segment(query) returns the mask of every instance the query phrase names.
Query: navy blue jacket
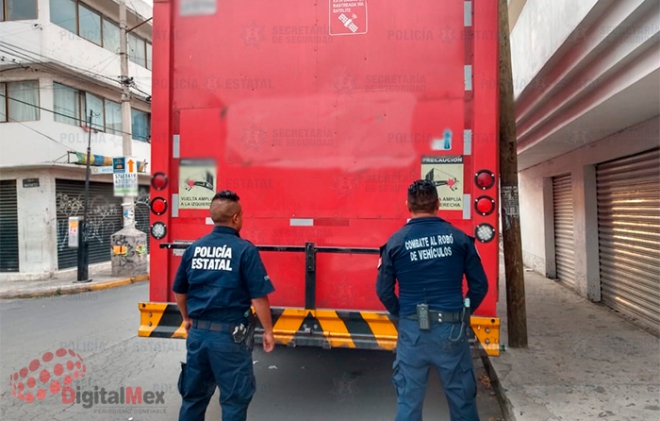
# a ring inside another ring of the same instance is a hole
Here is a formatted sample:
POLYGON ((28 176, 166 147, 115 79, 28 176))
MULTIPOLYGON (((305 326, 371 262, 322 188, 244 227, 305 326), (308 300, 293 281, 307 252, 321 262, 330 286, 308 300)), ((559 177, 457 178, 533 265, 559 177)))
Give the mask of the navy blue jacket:
POLYGON ((215 226, 211 233, 191 244, 184 253, 173 284, 173 292, 187 295, 187 306, 189 318, 193 319, 227 323, 245 323, 245 314, 250 309, 252 299, 263 297, 275 290, 263 264, 257 249, 252 243, 240 238, 237 231, 229 227, 215 226))
POLYGON ((478 308, 487 294, 488 288, 487 278, 474 243, 474 239, 441 218, 437 217, 423 217, 413 219, 391 236, 386 244, 381 247, 381 257, 376 285, 378 297, 388 311, 394 316, 402 318, 415 314, 417 304, 427 303, 432 310, 447 311, 460 311, 463 306, 462 284, 464 274, 468 283, 468 296, 472 312, 478 308), (399 285, 399 299, 395 293, 395 284, 398 279, 399 285))

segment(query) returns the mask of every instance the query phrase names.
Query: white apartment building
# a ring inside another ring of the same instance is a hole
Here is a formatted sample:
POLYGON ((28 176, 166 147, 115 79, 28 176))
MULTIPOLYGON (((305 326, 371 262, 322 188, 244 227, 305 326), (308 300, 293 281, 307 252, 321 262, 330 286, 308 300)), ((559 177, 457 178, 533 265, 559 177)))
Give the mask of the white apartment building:
POLYGON ((660 325, 660 3, 656 0, 510 0, 511 44, 516 107, 519 175, 523 252, 526 265, 564 284, 590 300, 603 303, 658 334, 660 325))
MULTIPOLYGON (((119 8, 116 0, 0 0, 0 280, 43 277, 62 270, 76 267, 77 249, 68 247, 68 216, 83 216, 85 170, 84 157, 91 132, 91 152, 95 157, 90 178, 90 265, 111 261, 110 235, 122 228, 122 197, 114 197, 111 174, 97 174, 98 166, 111 165, 111 158, 122 156, 122 126, 120 104, 119 8), (91 110, 94 114, 90 130, 86 122, 91 110)), ((150 108, 152 53, 152 7, 141 0, 128 0, 128 28, 138 27, 129 33, 129 76, 131 80, 131 120, 134 156, 142 163, 140 178, 140 195, 136 200, 136 221, 138 229, 148 232, 148 195, 150 147, 150 108)))

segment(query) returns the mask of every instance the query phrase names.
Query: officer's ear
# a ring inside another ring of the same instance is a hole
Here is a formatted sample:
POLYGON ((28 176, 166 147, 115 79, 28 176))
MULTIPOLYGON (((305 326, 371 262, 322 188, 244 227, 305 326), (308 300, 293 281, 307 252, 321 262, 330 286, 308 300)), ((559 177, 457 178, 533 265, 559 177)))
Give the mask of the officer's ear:
POLYGON ((406 207, 410 213, 411 211, 408 200, 405 201, 406 207))

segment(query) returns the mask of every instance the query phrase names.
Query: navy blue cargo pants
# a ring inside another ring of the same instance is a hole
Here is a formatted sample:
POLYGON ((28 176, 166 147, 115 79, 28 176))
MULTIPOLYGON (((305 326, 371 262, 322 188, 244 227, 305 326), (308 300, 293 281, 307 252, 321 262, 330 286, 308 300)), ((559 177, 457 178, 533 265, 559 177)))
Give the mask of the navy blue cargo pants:
POLYGON ((179 391, 182 397, 182 405, 180 410, 179 421, 203 421, 208 404, 215 391, 216 385, 220 388, 220 403, 222 410, 222 421, 245 421, 247 417, 247 411, 256 389, 256 385, 253 367, 252 355, 245 345, 234 343, 230 333, 199 329, 191 327, 186 341, 187 351, 187 361, 180 374, 178 385, 179 391))
POLYGON ((393 381, 397 394, 398 403, 396 421, 422 421, 423 401, 425 397, 429 371, 432 366, 437 370, 448 401, 451 421, 479 421, 476 403, 477 388, 470 348, 466 332, 469 326, 465 324, 461 333, 461 323, 433 323, 430 331, 420 331, 417 321, 403 318, 399 320, 398 328, 399 332, 394 368, 393 381))

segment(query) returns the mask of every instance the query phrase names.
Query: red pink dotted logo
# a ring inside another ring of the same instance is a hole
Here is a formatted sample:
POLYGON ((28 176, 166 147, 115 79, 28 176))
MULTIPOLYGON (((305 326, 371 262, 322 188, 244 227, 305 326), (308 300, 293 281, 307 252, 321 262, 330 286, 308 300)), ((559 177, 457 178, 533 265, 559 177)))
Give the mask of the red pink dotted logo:
POLYGON ((11 375, 9 384, 12 389, 12 395, 23 401, 31 403, 37 400, 43 400, 49 394, 58 395, 64 387, 68 387, 77 379, 83 378, 86 372, 86 367, 81 356, 71 349, 61 348, 54 352, 47 352, 39 359, 32 360, 28 366, 11 375))

